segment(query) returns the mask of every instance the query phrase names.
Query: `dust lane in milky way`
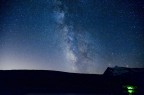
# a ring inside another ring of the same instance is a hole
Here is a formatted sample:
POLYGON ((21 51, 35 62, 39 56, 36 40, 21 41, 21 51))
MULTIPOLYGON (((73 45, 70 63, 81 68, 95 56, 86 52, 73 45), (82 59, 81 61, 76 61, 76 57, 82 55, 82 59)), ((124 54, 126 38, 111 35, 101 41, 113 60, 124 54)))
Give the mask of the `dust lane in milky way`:
POLYGON ((83 73, 103 73, 107 67, 119 66, 128 67, 144 67, 144 40, 143 42, 144 34, 143 32, 144 28, 144 11, 143 13, 144 5, 144 1, 140 0, 136 2, 136 0, 131 1, 129 0, 89 0, 1 0, 0 3, 0 69, 35 69, 54 70, 70 72, 83 73))

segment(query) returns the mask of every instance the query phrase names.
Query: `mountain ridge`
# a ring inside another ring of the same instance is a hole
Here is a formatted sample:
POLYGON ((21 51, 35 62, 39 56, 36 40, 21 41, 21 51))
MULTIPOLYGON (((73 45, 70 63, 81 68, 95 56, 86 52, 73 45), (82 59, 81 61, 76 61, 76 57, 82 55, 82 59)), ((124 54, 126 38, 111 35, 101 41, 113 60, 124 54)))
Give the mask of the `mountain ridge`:
POLYGON ((0 95, 4 95, 1 93, 5 93, 5 91, 12 93, 20 93, 18 94, 9 94, 12 95, 26 95, 21 93, 44 93, 42 92, 49 93, 65 93, 69 92, 78 93, 99 93, 115 95, 127 95, 124 91, 124 90, 123 86, 128 85, 133 85, 137 86, 138 90, 136 95, 143 95, 140 93, 144 93, 143 89, 144 87, 144 68, 138 69, 116 67, 114 68, 107 68, 103 75, 95 74, 82 74, 63 72, 59 71, 41 70, 0 70, 0 91, 0 95), (125 71, 126 69, 126 72, 123 73, 123 69, 125 71), (115 73, 116 72, 120 72, 120 74, 115 73), (113 71, 114 73, 115 75, 113 75, 113 71), (121 72, 122 69, 122 74, 121 72))

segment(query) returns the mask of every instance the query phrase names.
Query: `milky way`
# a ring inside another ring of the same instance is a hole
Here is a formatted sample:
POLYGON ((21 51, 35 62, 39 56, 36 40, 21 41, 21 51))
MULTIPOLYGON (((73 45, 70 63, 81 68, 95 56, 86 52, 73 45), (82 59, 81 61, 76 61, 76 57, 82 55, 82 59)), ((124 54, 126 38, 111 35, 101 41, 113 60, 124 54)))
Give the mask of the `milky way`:
POLYGON ((143 14, 144 7, 144 2, 141 0, 138 2, 128 0, 122 1, 124 0, 1 0, 0 3, 0 69, 4 70, 15 69, 31 69, 54 70, 70 72, 81 73, 103 73, 107 67, 112 67, 116 66, 129 67, 131 68, 144 67, 144 52, 143 48, 144 44, 143 37, 144 39, 144 26, 144 12, 143 14))

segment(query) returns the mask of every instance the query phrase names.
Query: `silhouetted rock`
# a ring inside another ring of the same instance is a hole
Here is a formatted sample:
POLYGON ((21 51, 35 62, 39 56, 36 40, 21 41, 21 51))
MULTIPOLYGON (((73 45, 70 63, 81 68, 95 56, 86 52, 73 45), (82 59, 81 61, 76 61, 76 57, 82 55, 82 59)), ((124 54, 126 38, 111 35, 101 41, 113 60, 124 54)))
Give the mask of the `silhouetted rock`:
POLYGON ((144 72, 144 68, 132 68, 120 67, 116 66, 113 68, 108 67, 104 73, 104 75, 111 76, 121 76, 134 75, 134 76, 137 75, 143 76, 144 72))

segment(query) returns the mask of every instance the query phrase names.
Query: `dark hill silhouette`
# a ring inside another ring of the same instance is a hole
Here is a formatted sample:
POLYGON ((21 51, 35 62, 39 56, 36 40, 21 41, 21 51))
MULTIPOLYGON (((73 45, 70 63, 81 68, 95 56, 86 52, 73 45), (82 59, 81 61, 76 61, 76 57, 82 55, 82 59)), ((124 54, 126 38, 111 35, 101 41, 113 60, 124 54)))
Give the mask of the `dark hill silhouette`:
POLYGON ((1 70, 0 73, 0 95, 27 95, 27 93, 89 93, 87 94, 92 93, 100 95, 128 95, 123 87, 126 85, 132 85, 137 86, 137 91, 135 95, 142 95, 144 92, 144 68, 130 68, 116 67, 114 68, 108 68, 103 75, 89 74, 85 74, 69 73, 56 71, 40 70, 1 70))

